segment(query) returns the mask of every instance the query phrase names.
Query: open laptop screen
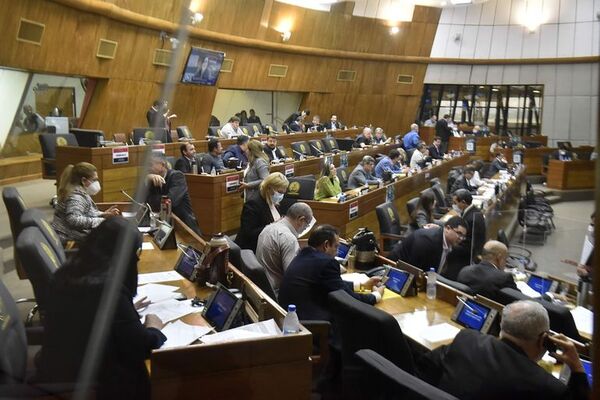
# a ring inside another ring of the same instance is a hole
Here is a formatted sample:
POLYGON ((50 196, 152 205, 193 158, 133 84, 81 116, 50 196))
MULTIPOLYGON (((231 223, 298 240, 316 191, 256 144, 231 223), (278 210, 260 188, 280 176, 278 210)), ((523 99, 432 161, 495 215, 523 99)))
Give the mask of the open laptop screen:
POLYGON ((553 280, 549 279, 545 279, 539 276, 531 275, 526 283, 537 292, 541 294, 552 291, 553 287, 557 286, 553 280))

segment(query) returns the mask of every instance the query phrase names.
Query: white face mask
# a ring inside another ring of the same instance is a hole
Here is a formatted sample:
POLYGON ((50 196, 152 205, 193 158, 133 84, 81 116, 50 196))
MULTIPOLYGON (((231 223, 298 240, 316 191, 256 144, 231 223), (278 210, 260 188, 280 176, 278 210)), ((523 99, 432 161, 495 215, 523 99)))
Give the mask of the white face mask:
POLYGON ((284 196, 285 195, 281 193, 276 191, 272 196, 272 200, 273 204, 278 204, 283 200, 284 196))
POLYGON ((94 181, 94 182, 89 185, 90 186, 85 187, 86 192, 91 196, 93 196, 97 194, 101 189, 101 186, 99 181, 94 181))
POLYGON ((460 208, 457 204, 453 204, 452 207, 453 210, 460 215, 462 214, 462 210, 460 208))

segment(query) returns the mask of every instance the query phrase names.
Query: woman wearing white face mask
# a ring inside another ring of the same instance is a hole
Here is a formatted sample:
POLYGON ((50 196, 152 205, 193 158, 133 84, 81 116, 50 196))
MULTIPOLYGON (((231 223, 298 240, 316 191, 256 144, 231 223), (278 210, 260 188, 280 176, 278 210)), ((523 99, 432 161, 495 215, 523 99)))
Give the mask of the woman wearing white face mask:
POLYGON ((286 193, 289 182, 285 176, 279 172, 274 172, 267 176, 261 183, 258 192, 258 196, 248 199, 245 203, 242 211, 240 229, 236 237, 235 242, 243 249, 250 249, 256 252, 257 241, 259 235, 265 226, 273 222, 278 221, 281 217, 278 208, 279 203, 283 200, 284 194, 286 193))
POLYGON ((91 197, 97 194, 101 190, 96 167, 90 163, 82 162, 75 165, 68 165, 61 175, 58 190, 58 200, 55 210, 52 226, 64 243, 70 241, 81 242, 93 228, 97 227, 107 217, 119 215, 119 209, 114 205, 104 212, 99 211, 91 197))

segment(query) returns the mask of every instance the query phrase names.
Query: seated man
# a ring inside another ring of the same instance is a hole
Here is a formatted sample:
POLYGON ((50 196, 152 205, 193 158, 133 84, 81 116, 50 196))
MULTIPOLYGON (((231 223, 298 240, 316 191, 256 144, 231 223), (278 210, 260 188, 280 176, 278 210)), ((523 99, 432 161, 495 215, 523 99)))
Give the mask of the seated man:
POLYGON ((378 127, 375 130, 375 135, 372 142, 376 145, 383 144, 387 144, 391 142, 391 138, 387 138, 382 128, 378 127))
POLYGON ((445 276, 452 280, 456 279, 460 270, 466 266, 477 262, 482 252, 483 246, 486 240, 486 230, 485 221, 481 212, 472 202, 472 196, 466 189, 460 189, 453 194, 453 210, 458 213, 465 223, 466 229, 466 234, 461 242, 454 249, 448 258, 448 267, 446 271, 445 276))
POLYGON ((420 127, 416 124, 411 124, 411 131, 405 134, 403 138, 403 144, 404 148, 406 151, 417 148, 419 144, 421 141, 421 139, 418 132, 420 127))
POLYGON ((429 147, 429 154, 432 159, 440 159, 440 160, 444 158, 444 153, 441 147, 441 139, 439 136, 435 136, 433 140, 433 144, 429 147))
POLYGON ((471 167, 466 167, 463 171, 463 175, 456 179, 451 188, 451 193, 454 193, 459 190, 462 189, 466 190, 474 195, 477 191, 477 186, 471 183, 474 175, 474 169, 471 167))
POLYGON ((452 217, 445 223, 443 228, 419 229, 400 242, 396 244, 388 258, 394 261, 401 260, 421 269, 428 272, 430 268, 434 268, 437 272, 443 275, 447 263, 447 259, 453 248, 457 246, 465 237, 467 230, 466 225, 462 218, 458 217, 452 217))
POLYGON ((291 304, 296 304, 299 318, 305 320, 332 320, 328 305, 328 294, 339 289, 343 289, 357 299, 369 304, 374 304, 380 301, 384 288, 374 286, 381 278, 370 278, 362 287, 372 292, 367 294, 353 292, 360 287, 354 287, 352 283, 342 280, 340 274, 340 265, 335 258, 339 244, 339 231, 331 225, 322 225, 313 230, 308 240, 308 246, 302 249, 292 261, 285 272, 279 291, 279 304, 285 309, 291 304))
POLYGON ((431 384, 461 399, 587 399, 590 394, 586 375, 575 346, 568 338, 562 335, 549 336, 549 315, 541 304, 531 301, 518 301, 504 307, 502 313, 500 339, 469 329, 461 330, 450 345, 442 346, 423 356, 419 363, 419 369, 425 379, 431 384), (565 385, 537 364, 546 351, 545 340, 549 340, 560 349, 562 353, 550 353, 553 357, 569 366, 572 372, 568 384, 565 385))
POLYGON ((552 153, 552 159, 563 161, 571 161, 576 158, 575 154, 571 151, 569 147, 564 143, 560 143, 558 147, 560 148, 556 151, 552 153))
POLYGON ((282 153, 277 147, 277 137, 274 135, 268 135, 267 142, 264 147, 264 151, 267 155, 270 161, 278 161, 286 158, 282 153))
POLYGON ((422 124, 426 127, 435 127, 437 122, 437 117, 436 115, 433 115, 428 119, 422 124))
POLYGON ((188 142, 181 145, 180 148, 180 152, 182 156, 175 163, 174 169, 175 169, 184 173, 197 173, 201 172, 199 168, 199 161, 196 156, 196 152, 194 144, 188 142))
POLYGON ((355 147, 360 147, 362 148, 366 146, 372 145, 372 140, 373 140, 371 128, 367 127, 365 127, 360 135, 356 138, 355 143, 355 147))
POLYGON ((375 174, 377 178, 383 179, 383 175, 386 171, 394 174, 398 174, 404 172, 403 168, 402 168, 400 152, 396 149, 392 149, 387 157, 386 156, 378 162, 375 168, 375 174))
POLYGON ((419 167, 420 168, 424 168, 426 165, 426 163, 431 161, 431 157, 430 159, 428 149, 424 142, 420 142, 416 149, 414 151, 412 155, 410 161, 410 165, 409 163, 411 169, 419 167))
POLYGON ((308 132, 320 132, 324 130, 324 126, 320 123, 320 116, 318 115, 314 115, 311 123, 305 124, 306 130, 308 132))
POLYGON ((215 172, 219 172, 225 169, 222 157, 223 150, 221 142, 217 139, 213 138, 208 141, 208 152, 202 159, 202 168, 203 172, 210 174, 214 168, 215 172))
POLYGON ((309 225, 314 217, 311 209, 306 203, 298 202, 292 205, 287 211, 285 217, 277 221, 266 226, 259 235, 257 245, 256 256, 258 260, 265 268, 270 282, 276 294, 278 293, 284 274, 292 260, 295 258, 300 248, 298 242, 298 237, 309 225))
POLYGON ((493 175, 497 174, 500 170, 505 170, 508 168, 508 164, 506 159, 502 153, 498 152, 495 157, 490 167, 490 172, 493 175))
POLYGON ((256 114, 254 109, 250 109, 249 112, 249 116, 247 120, 248 123, 254 123, 258 124, 262 126, 261 120, 260 119, 256 114))
POLYGON ((325 123, 324 127, 328 130, 333 130, 342 129, 342 124, 337 119, 337 115, 333 114, 332 114, 329 122, 325 123))
POLYGON ((347 187, 350 189, 354 189, 366 185, 377 185, 381 182, 372 174, 375 167, 375 161, 373 157, 369 156, 365 156, 361 161, 355 168, 350 175, 348 179, 347 187))
POLYGON ((458 274, 457 281, 466 285, 473 289, 475 293, 496 301, 500 290, 506 287, 518 290, 513 278, 513 274, 504 272, 508 255, 508 249, 502 242, 491 240, 484 244, 482 255, 482 261, 477 264, 468 266, 462 269, 458 274))
POLYGON ((237 143, 228 147, 225 151, 223 155, 223 159, 224 163, 228 163, 230 158, 236 158, 238 161, 238 165, 243 168, 248 164, 247 151, 248 153, 248 144, 249 140, 248 136, 241 135, 237 137, 237 143))
POLYGON ((147 180, 149 185, 148 195, 146 201, 155 213, 160 211, 162 196, 167 196, 171 201, 171 210, 178 217, 189 227, 200 236, 201 234, 200 229, 193 211, 184 174, 179 171, 168 169, 166 157, 159 153, 153 153, 151 161, 150 172, 147 176, 147 180))
POLYGON ((289 123, 289 127, 292 132, 302 132, 304 131, 303 118, 304 117, 300 116, 296 118, 297 119, 290 124, 289 123))
POLYGON ((232 116, 229 120, 221 129, 220 134, 222 138, 228 139, 238 137, 243 135, 243 131, 239 128, 240 124, 240 118, 236 116, 232 116))

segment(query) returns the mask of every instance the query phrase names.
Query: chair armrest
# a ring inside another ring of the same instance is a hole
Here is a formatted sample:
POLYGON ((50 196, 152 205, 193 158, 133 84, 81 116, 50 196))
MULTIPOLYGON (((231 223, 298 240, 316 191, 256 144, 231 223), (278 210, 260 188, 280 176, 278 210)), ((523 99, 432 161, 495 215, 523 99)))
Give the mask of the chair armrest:
POLYGON ((327 365, 329 358, 329 336, 331 328, 331 324, 329 321, 319 320, 299 320, 300 324, 310 331, 316 339, 316 343, 318 344, 319 354, 313 354, 311 357, 314 364, 327 365))

